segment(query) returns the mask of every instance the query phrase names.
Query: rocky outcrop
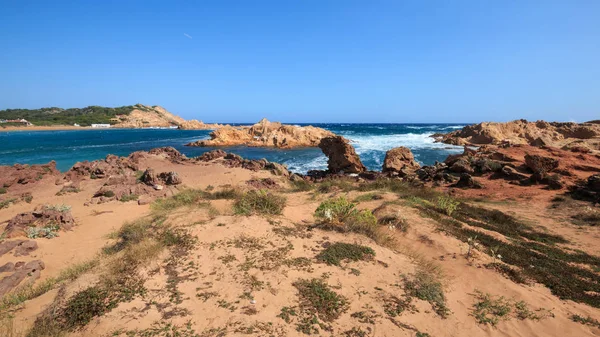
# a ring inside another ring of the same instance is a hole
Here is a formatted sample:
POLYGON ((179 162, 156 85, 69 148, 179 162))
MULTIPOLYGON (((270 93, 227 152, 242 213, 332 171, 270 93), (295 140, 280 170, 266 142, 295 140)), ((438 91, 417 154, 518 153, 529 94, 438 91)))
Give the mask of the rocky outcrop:
POLYGON ((571 195, 575 198, 583 200, 591 201, 596 203, 600 203, 600 174, 595 174, 588 177, 587 179, 579 181, 578 183, 570 188, 571 195))
POLYGON ((362 163, 353 146, 346 139, 341 136, 333 136, 324 138, 321 140, 318 146, 328 158, 328 173, 360 173, 366 171, 365 167, 362 163))
POLYGON ((390 150, 386 152, 386 153, 382 170, 385 173, 391 173, 396 174, 402 176, 406 176, 420 168, 420 165, 415 161, 414 156, 410 150, 406 147, 398 147, 390 150))
POLYGON ((64 208, 53 206, 45 205, 43 206, 39 206, 33 211, 19 214, 12 218, 8 223, 3 234, 6 237, 10 238, 27 235, 26 230, 33 227, 38 228, 43 228, 49 226, 56 226, 60 229, 65 230, 70 230, 75 225, 75 221, 71 213, 70 208, 64 208))
POLYGON ((236 127, 226 126, 217 129, 210 134, 211 139, 198 141, 187 144, 187 146, 229 146, 240 145, 258 147, 292 148, 297 147, 317 147, 322 138, 334 136, 333 133, 324 129, 311 126, 304 127, 291 125, 285 125, 278 122, 272 122, 264 119, 250 127, 236 127))
POLYGON ((122 128, 135 128, 158 127, 177 127, 181 129, 213 129, 223 126, 218 124, 206 124, 201 121, 195 120, 186 120, 169 112, 165 109, 159 106, 148 106, 140 104, 136 104, 130 113, 116 116, 117 123, 113 125, 113 127, 122 128))
POLYGON ((598 138, 600 138, 600 125, 593 123, 570 123, 554 122, 550 123, 545 121, 529 122, 525 120, 517 120, 505 123, 486 122, 467 126, 462 129, 443 135, 434 135, 437 140, 448 144, 461 145, 470 144, 481 145, 488 144, 505 145, 525 144, 535 146, 569 147, 570 143, 577 143, 579 147, 585 146, 581 144, 590 144, 594 150, 600 150, 598 146, 598 138))
POLYGON ((0 282, 0 296, 2 296, 9 292, 20 284, 24 280, 27 278, 31 282, 36 280, 40 277, 41 271, 46 268, 43 262, 39 260, 35 260, 29 262, 25 264, 21 263, 18 263, 12 266, 8 266, 9 271, 15 270, 12 274, 3 278, 0 282))
POLYGON ((5 188, 10 191, 10 187, 14 185, 21 184, 23 185, 35 183, 47 176, 57 176, 61 173, 56 168, 56 163, 52 160, 50 163, 41 165, 28 165, 16 164, 12 166, 0 166, 0 188, 5 188))
POLYGON ((88 161, 78 162, 65 173, 64 180, 71 182, 72 181, 79 181, 85 178, 98 179, 108 178, 109 176, 121 174, 124 171, 135 171, 139 170, 139 160, 142 156, 140 152, 134 152, 128 157, 120 157, 113 155, 108 155, 104 160, 88 161))
POLYGON ((525 157, 525 164, 528 168, 532 170, 535 175, 542 178, 555 169, 559 167, 559 160, 555 158, 546 157, 539 155, 533 155, 527 154, 525 157))

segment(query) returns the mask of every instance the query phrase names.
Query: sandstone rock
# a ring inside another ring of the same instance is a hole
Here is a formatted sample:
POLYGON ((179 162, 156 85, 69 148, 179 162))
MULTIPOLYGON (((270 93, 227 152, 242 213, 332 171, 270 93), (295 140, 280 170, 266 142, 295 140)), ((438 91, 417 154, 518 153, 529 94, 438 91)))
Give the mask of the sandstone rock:
POLYGON ((596 174, 589 177, 588 177, 587 181, 587 185, 590 190, 596 192, 600 192, 600 174, 596 174))
POLYGON ((140 181, 149 186, 153 186, 157 184, 159 182, 159 178, 157 176, 153 168, 147 168, 142 175, 140 179, 140 181))
POLYGON ((224 151, 219 149, 215 150, 214 150, 207 152, 196 158, 197 160, 206 162, 225 157, 228 154, 224 151))
POLYGON ((26 278, 32 281, 38 279, 40 276, 41 272, 45 267, 44 263, 38 259, 33 261, 29 262, 19 269, 12 274, 3 278, 0 282, 0 296, 2 296, 9 292, 17 286, 26 278))
POLYGON ((179 162, 187 158, 182 154, 179 151, 172 147, 162 147, 160 148, 156 148, 152 149, 147 153, 154 155, 158 155, 163 156, 169 159, 173 162, 179 162))
POLYGON ((284 165, 272 162, 267 162, 264 167, 265 169, 270 170, 273 174, 278 176, 289 177, 290 173, 286 166, 284 165))
POLYGON ((450 166, 450 171, 457 173, 466 173, 470 174, 474 173, 474 169, 471 166, 470 161, 465 158, 453 162, 455 163, 450 166))
POLYGON ((544 157, 539 155, 531 155, 527 154, 525 157, 525 165, 532 170, 535 174, 539 176, 543 176, 555 169, 559 167, 559 161, 556 159, 548 157, 544 157))
POLYGON ((0 273, 7 272, 11 272, 15 270, 15 264, 12 262, 8 262, 1 266, 0 267, 0 273))
POLYGON ((19 236, 25 236, 26 234, 25 229, 29 227, 43 227, 50 224, 57 225, 64 230, 70 230, 76 224, 70 210, 61 211, 50 208, 46 206, 39 206, 34 211, 18 214, 9 221, 4 232, 5 237, 11 238, 19 236))
POLYGON ((340 136, 323 138, 319 144, 319 147, 328 158, 328 171, 332 173, 337 173, 341 172, 348 173, 359 173, 366 170, 355 150, 346 139, 340 136))
POLYGON ((471 175, 467 173, 462 173, 459 180, 454 186, 456 187, 463 188, 474 188, 478 189, 483 187, 483 185, 474 179, 471 175))
POLYGON ((299 147, 317 147, 322 138, 334 136, 333 133, 327 130, 310 126, 302 127, 282 124, 277 122, 272 122, 264 119, 250 127, 236 127, 226 126, 217 129, 210 134, 211 139, 198 141, 187 144, 187 146, 225 146, 240 145, 266 147, 288 148, 299 147))
POLYGON ((279 186, 276 181, 270 178, 266 178, 262 179, 253 179, 246 181, 246 184, 257 189, 271 189, 278 188, 279 186))
POLYGON ((392 172, 405 176, 412 172, 419 169, 420 165, 414 160, 414 156, 410 150, 406 147, 398 147, 387 151, 385 156, 384 163, 382 169, 383 172, 392 172))
POLYGON ((16 164, 12 166, 0 166, 0 187, 9 187, 16 184, 32 184, 37 182, 47 176, 57 176, 61 173, 56 168, 56 163, 52 161, 47 164, 39 165, 26 165, 16 164))
POLYGON ((600 125, 591 123, 565 123, 555 122, 549 123, 544 121, 530 122, 523 120, 518 120, 505 123, 494 123, 486 122, 474 125, 467 126, 462 129, 443 135, 437 135, 436 140, 446 143, 458 145, 469 144, 476 144, 481 145, 486 144, 507 145, 511 146, 517 144, 529 144, 535 146, 547 146, 560 147, 575 140, 582 140, 583 143, 591 143, 588 141, 600 136, 600 125))
POLYGON ((14 250, 14 256, 16 257, 21 256, 25 256, 29 255, 33 251, 37 250, 38 246, 37 242, 32 240, 27 240, 17 245, 14 250))
POLYGON ((528 176, 522 173, 518 172, 515 168, 508 166, 503 166, 501 171, 505 178, 505 179, 510 180, 519 180, 528 179, 528 176))
POLYGON ((177 185, 182 183, 182 181, 178 174, 176 172, 170 171, 172 172, 164 172, 159 174, 159 179, 165 183, 167 185, 177 185))

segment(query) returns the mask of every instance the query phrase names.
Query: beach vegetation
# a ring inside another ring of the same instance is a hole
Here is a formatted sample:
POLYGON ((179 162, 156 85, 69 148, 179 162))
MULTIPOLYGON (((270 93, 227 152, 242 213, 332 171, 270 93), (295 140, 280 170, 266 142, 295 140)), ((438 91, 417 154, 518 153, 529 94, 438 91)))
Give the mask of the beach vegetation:
POLYGON ((373 258, 375 254, 374 250, 370 247, 340 242, 336 242, 327 246, 324 250, 317 255, 316 259, 329 265, 333 265, 340 266, 342 261, 352 261, 369 260, 373 258))
POLYGON ((388 240, 389 236, 380 231, 377 219, 370 210, 360 210, 356 208, 356 204, 349 201, 344 196, 336 198, 328 199, 319 205, 314 214, 315 219, 318 220, 317 227, 328 230, 335 230, 341 232, 352 232, 364 235, 372 239, 381 244, 388 240))
POLYGON ((266 190, 251 190, 237 196, 233 206, 235 214, 242 215, 250 215, 254 214, 269 215, 281 215, 287 201, 285 197, 272 193, 266 190))
POLYGON ((403 276, 404 288, 407 297, 415 297, 421 300, 427 301, 431 304, 433 309, 440 317, 445 318, 449 316, 450 310, 447 306, 446 301, 446 297, 443 290, 443 286, 435 274, 420 269, 413 275, 407 276, 403 276))

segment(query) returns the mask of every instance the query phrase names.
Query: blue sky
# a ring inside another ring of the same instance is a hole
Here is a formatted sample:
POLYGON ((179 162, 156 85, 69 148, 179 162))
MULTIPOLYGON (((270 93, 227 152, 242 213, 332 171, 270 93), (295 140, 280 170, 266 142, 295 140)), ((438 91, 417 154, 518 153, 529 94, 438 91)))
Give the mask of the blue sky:
POLYGON ((225 122, 253 122, 263 117, 288 122, 455 122, 504 121, 518 118, 581 121, 600 118, 600 1, 532 1, 399 1, 306 0, 250 1, 55 1, 0 0, 0 108, 77 107, 92 105, 118 106, 139 103, 162 106, 186 118, 225 122))

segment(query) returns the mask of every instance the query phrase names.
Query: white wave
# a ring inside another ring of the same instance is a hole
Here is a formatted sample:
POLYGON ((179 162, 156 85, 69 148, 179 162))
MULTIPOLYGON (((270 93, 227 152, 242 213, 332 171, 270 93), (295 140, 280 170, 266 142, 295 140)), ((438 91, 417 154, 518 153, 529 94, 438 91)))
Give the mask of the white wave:
POLYGON ((297 160, 293 158, 289 160, 285 160, 284 162, 288 167, 291 171, 304 174, 311 170, 327 170, 327 158, 323 155, 319 156, 314 158, 308 161, 304 160, 297 160))
POLYGON ((409 134, 377 135, 351 136, 349 137, 359 154, 369 151, 387 151, 395 147, 404 146, 414 150, 435 148, 461 151, 464 149, 459 146, 455 146, 439 143, 435 143, 433 138, 429 137, 434 133, 426 133, 422 134, 408 133, 409 134))

